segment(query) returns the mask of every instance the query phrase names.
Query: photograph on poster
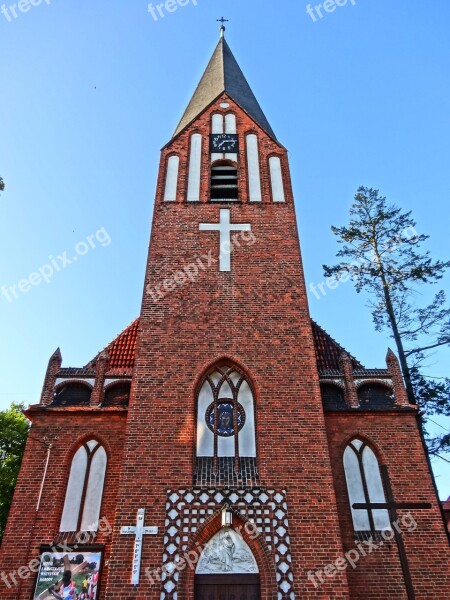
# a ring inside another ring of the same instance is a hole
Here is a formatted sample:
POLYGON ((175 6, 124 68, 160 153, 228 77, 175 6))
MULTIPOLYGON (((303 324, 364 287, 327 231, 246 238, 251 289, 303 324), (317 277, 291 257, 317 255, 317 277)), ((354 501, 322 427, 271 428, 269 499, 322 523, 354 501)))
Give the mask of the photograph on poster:
POLYGON ((74 553, 45 551, 41 554, 41 563, 36 585, 34 600, 96 600, 102 561, 102 551, 85 551, 80 550, 74 553))

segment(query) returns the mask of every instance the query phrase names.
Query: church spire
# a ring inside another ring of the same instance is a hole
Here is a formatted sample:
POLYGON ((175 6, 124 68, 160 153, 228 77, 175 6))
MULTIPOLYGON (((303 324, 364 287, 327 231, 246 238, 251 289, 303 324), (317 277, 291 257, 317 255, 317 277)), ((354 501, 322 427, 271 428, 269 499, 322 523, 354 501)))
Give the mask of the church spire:
POLYGON ((231 50, 224 36, 225 28, 222 21, 220 40, 197 88, 175 132, 174 137, 180 133, 202 113, 208 106, 225 92, 259 125, 276 141, 276 137, 271 127, 231 50))

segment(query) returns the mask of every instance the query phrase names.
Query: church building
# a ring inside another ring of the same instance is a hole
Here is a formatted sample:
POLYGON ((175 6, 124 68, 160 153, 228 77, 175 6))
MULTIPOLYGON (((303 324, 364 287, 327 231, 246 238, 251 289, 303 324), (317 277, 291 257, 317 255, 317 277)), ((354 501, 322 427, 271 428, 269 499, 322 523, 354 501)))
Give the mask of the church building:
POLYGON ((397 357, 389 349, 385 368, 367 368, 310 318, 299 240, 287 150, 278 139, 228 45, 222 25, 220 40, 199 84, 174 133, 161 152, 148 259, 140 317, 83 367, 64 367, 59 349, 50 358, 40 402, 24 411, 32 425, 0 554, 0 600, 144 600, 448 599, 450 595, 449 540, 417 422, 417 407, 408 402, 397 357))

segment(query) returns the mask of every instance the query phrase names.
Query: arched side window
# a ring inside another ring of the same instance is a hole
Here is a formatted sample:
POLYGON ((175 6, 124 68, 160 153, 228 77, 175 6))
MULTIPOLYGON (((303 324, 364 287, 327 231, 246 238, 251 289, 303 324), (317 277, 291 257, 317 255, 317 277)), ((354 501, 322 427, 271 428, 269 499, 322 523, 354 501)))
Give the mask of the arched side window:
POLYGON ((375 383, 369 383, 361 386, 358 390, 358 395, 359 403, 361 408, 384 409, 389 409, 394 407, 395 401, 393 391, 382 385, 375 383))
POLYGON ((282 166, 281 160, 279 156, 273 156, 269 158, 269 166, 271 183, 272 195, 272 202, 285 202, 286 199, 283 179, 282 166))
POLYGON ((249 479, 256 479, 256 447, 254 399, 252 389, 245 375, 233 366, 226 364, 216 368, 207 375, 199 391, 197 401, 197 470, 207 470, 206 477, 214 475, 225 482, 240 478, 241 474, 248 473, 249 479))
POLYGON ((386 500, 378 461, 372 449, 364 442, 355 438, 345 449, 343 461, 354 528, 355 532, 375 532, 390 529, 390 521, 388 511, 384 509, 353 509, 353 503, 385 503, 386 500))
POLYGON ((326 383, 320 385, 323 406, 325 410, 346 410, 348 407, 345 398, 344 392, 339 386, 326 383))
POLYGON ((167 161, 166 176, 164 197, 164 201, 176 201, 177 197, 178 180, 180 160, 179 156, 175 155, 171 155, 167 161))
POLYGON ((200 201, 201 177, 202 142, 202 135, 198 133, 194 133, 191 137, 190 142, 189 170, 188 173, 188 182, 187 201, 200 201))
POLYGON ((60 532, 97 531, 100 514, 107 463, 107 456, 105 450, 97 440, 90 440, 82 445, 74 455, 71 466, 60 527, 60 532))
POLYGON ((247 164, 248 172, 249 200, 252 202, 262 202, 262 192, 260 166, 259 147, 258 137, 255 133, 251 133, 246 136, 247 164))
POLYGON ((57 390, 52 404, 59 407, 72 406, 89 406, 92 391, 91 387, 83 383, 74 382, 71 382, 61 385, 57 390))
POLYGON ((114 407, 119 406, 123 407, 128 406, 130 394, 131 383, 126 381, 117 383, 109 387, 105 390, 105 394, 104 399, 102 405, 104 407, 114 407))

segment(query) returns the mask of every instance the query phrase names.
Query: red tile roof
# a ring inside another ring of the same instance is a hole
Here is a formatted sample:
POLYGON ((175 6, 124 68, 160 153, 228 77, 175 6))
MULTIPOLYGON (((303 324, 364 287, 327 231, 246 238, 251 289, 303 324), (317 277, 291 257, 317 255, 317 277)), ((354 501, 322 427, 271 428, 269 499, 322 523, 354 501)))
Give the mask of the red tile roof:
MULTIPOLYGON (((312 320, 312 325, 316 354, 317 364, 319 372, 334 370, 339 371, 339 359, 343 351, 347 353, 347 351, 341 346, 322 328, 312 320)), ((353 368, 356 369, 365 369, 353 356, 349 355, 352 360, 353 368)))
MULTIPOLYGON (((109 367, 109 371, 130 370, 134 367, 139 319, 136 319, 133 323, 114 339, 104 350, 108 353, 110 360, 109 367)), ((87 368, 94 368, 99 354, 87 365, 87 368)))
MULTIPOLYGON (((109 355, 110 359, 109 371, 128 370, 132 370, 134 365, 139 319, 137 319, 105 348, 109 355)), ((346 352, 344 348, 337 343, 329 334, 316 323, 312 321, 316 355, 318 368, 320 372, 334 370, 339 370, 339 359, 342 352, 346 352)), ((355 358, 351 357, 354 369, 365 369, 355 358)), ((87 366, 88 369, 94 369, 98 354, 87 366)))

